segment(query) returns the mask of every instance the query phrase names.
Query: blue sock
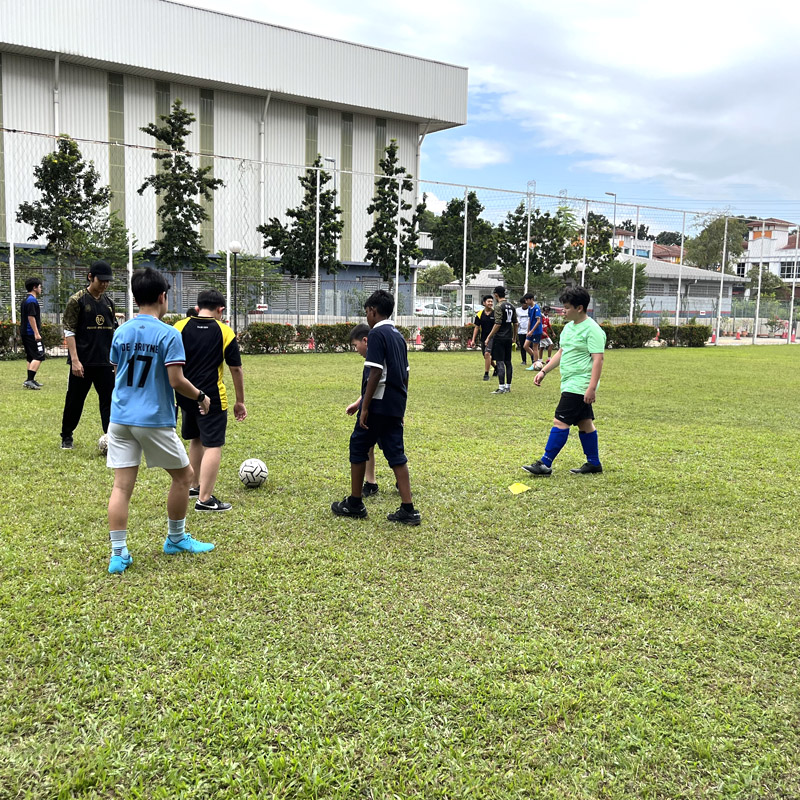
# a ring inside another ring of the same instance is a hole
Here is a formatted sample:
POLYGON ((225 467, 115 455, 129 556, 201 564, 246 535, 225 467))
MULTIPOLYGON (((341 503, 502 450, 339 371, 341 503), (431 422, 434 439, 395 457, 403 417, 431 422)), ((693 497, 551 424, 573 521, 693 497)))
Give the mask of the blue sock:
POLYGON ((580 432, 579 436, 582 447, 588 463, 596 466, 600 465, 597 430, 589 433, 580 432))
POLYGON ((171 543, 176 543, 182 540, 186 536, 185 525, 186 519, 184 518, 180 520, 168 520, 168 537, 171 543))
POLYGON ((541 457, 540 461, 546 466, 551 466, 553 461, 567 442, 569 434, 569 429, 562 429, 554 426, 551 429, 545 450, 545 454, 541 457))

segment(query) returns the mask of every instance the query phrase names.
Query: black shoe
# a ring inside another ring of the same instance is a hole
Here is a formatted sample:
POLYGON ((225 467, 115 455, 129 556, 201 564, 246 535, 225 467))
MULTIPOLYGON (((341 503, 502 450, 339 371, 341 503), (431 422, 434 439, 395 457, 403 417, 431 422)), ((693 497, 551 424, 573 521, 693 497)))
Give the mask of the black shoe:
POLYGON ((488 373, 489 372, 485 373, 483 377, 483 381, 488 381, 491 379, 488 373))
POLYGON ((603 473, 602 465, 593 465, 587 462, 579 468, 574 469, 570 469, 571 474, 586 474, 603 473))
POLYGON ((362 497, 369 497, 379 494, 379 489, 377 483, 370 483, 365 481, 363 485, 362 492, 362 497))
POLYGON ((552 468, 545 465, 540 461, 539 460, 529 465, 523 465, 521 468, 530 474, 537 476, 550 476, 552 473, 552 468))
POLYGON ((363 502, 360 507, 354 507, 350 505, 348 496, 341 501, 332 503, 331 505, 331 509, 334 514, 338 516, 360 518, 366 518, 368 514, 363 502))
POLYGON ((26 380, 22 385, 23 388, 31 390, 38 390, 42 388, 41 385, 31 380, 26 380))
POLYGON ((202 501, 198 499, 195 505, 195 511, 224 512, 232 509, 232 505, 229 503, 221 501, 214 496, 212 494, 207 501, 202 501))
POLYGON ((33 382, 37 387, 37 388, 41 389, 43 386, 43 384, 34 379, 33 382))
POLYGON ((401 505, 396 511, 388 514, 387 519, 388 521, 397 522, 403 524, 415 526, 421 524, 421 516, 419 511, 415 509, 412 511, 406 511, 401 505))
POLYGON ((73 450, 73 439, 72 435, 67 437, 62 437, 61 444, 61 449, 69 450, 73 450))
POLYGON ((199 500, 199 486, 197 487, 190 487, 189 490, 189 497, 192 498, 198 498, 199 500))
POLYGON ((493 377, 497 377, 497 371, 496 367, 493 371, 492 376, 493 377))

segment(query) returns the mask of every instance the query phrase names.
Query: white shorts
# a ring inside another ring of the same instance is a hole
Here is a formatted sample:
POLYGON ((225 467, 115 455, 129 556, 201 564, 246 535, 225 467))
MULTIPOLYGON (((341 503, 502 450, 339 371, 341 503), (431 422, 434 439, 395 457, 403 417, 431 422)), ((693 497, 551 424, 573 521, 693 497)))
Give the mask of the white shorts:
POLYGON ((190 463, 185 449, 172 426, 159 428, 125 425, 113 423, 109 423, 108 436, 107 467, 112 468, 123 468, 139 466, 144 452, 148 468, 182 469, 190 463))
POLYGON ((540 348, 547 348, 553 345, 553 341, 547 336, 543 336, 539 343, 540 348))

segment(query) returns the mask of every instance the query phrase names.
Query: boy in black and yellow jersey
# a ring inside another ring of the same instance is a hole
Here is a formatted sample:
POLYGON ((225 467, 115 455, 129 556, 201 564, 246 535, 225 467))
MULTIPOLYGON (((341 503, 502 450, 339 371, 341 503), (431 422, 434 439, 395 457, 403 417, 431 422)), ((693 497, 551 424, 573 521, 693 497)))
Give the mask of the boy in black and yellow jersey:
POLYGON ((207 415, 199 415, 197 403, 178 394, 178 403, 182 411, 181 437, 190 440, 189 459, 194 472, 194 483, 189 496, 197 498, 195 509, 199 511, 229 511, 231 504, 220 501, 213 494, 221 459, 221 448, 225 441, 228 401, 223 379, 223 363, 228 364, 235 390, 234 418, 240 422, 248 416, 244 401, 244 386, 240 352, 233 329, 220 321, 225 307, 221 293, 215 290, 205 290, 198 295, 198 314, 179 321, 174 326, 182 335, 186 357, 184 375, 210 399, 210 409, 207 415))

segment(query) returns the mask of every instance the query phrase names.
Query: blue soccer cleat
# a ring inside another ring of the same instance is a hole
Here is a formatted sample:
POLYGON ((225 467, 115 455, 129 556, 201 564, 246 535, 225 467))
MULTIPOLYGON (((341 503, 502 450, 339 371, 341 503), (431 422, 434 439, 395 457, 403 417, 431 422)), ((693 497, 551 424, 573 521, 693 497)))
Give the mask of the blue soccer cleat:
POLYGON ((168 536, 164 543, 163 550, 164 553, 170 555, 181 553, 202 553, 210 551, 214 549, 214 544, 202 542, 195 539, 188 532, 183 538, 177 542, 171 542, 168 536))
POLYGON ((133 557, 129 554, 128 556, 112 555, 110 559, 108 570, 109 574, 120 574, 125 571, 126 568, 131 565, 133 561, 133 557))

